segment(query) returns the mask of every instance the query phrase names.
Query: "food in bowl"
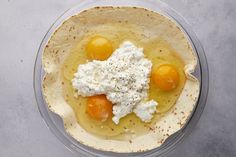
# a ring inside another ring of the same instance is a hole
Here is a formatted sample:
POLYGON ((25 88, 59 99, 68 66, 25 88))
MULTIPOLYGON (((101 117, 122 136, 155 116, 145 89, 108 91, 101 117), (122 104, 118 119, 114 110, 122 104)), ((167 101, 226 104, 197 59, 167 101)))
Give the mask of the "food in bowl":
POLYGON ((194 70, 197 63, 197 59, 185 34, 176 22, 161 14, 141 8, 131 7, 96 7, 81 12, 65 21, 54 33, 48 42, 43 54, 43 66, 46 73, 43 82, 43 92, 45 100, 48 105, 49 109, 59 115, 63 120, 66 132, 83 144, 99 150, 118 152, 136 152, 149 150, 160 146, 172 134, 181 129, 187 121, 193 110, 197 100, 199 92, 199 81, 191 74, 194 70))
MULTIPOLYGON (((86 97, 97 95, 105 94, 108 100, 113 104, 112 111, 114 116, 113 116, 112 120, 115 124, 119 124, 120 119, 133 112, 143 121, 146 122, 150 121, 153 115, 152 115, 156 110, 157 102, 153 100, 149 101, 147 100, 148 98, 147 90, 149 89, 149 80, 152 64, 149 60, 144 58, 143 49, 138 48, 129 41, 126 41, 120 45, 106 61, 102 61, 94 60, 85 64, 79 65, 77 73, 72 81, 72 85, 76 90, 78 95, 86 97)), ((109 112, 103 112, 100 117, 100 119, 105 120, 109 117, 109 112)), ((92 103, 88 103, 89 107, 87 111, 91 111, 92 103)), ((104 110, 99 107, 97 112, 101 112, 98 110, 104 110)), ((90 114, 92 118, 94 114, 90 114)))

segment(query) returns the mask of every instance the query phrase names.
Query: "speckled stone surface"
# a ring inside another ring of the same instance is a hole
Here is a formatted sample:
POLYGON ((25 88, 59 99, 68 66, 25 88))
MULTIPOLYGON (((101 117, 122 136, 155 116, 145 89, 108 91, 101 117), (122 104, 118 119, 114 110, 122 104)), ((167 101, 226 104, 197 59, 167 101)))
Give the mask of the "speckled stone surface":
MULTIPOLYGON (((55 136, 48 130, 39 113, 36 104, 33 91, 33 66, 36 53, 42 38, 54 20, 63 12, 67 9, 78 3, 78 0, 1 0, 0 3, 0 106, 0 157, 50 157, 54 156, 59 157, 75 157, 77 156, 65 148, 55 136)), ((204 47, 209 64, 210 78, 210 85, 209 96, 206 107, 200 120, 195 129, 188 138, 173 151, 167 155, 170 157, 231 157, 236 156, 236 85, 235 81, 236 75, 236 11, 236 0, 165 0, 168 4, 182 14, 192 27, 197 34, 204 47)))

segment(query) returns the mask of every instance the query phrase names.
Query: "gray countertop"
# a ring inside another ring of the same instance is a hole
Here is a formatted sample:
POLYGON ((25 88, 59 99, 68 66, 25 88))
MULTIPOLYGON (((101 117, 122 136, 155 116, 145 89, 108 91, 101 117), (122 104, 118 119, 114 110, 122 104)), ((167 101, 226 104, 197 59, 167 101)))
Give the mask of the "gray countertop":
MULTIPOLYGON (((77 156, 65 148, 63 144, 48 130, 39 113, 36 104, 33 91, 33 69, 36 53, 42 38, 54 20, 67 9, 78 3, 79 0, 2 0, 0 2, 0 109, 0 157, 50 157, 54 156, 61 157, 73 157, 77 156)), ((208 101, 202 116, 199 122, 190 136, 173 151, 169 155, 169 157, 183 156, 190 157, 231 157, 236 156, 236 82, 235 84, 236 73, 236 0, 166 0, 167 3, 183 15, 193 28, 204 46, 209 65, 210 77, 210 85, 208 101)))

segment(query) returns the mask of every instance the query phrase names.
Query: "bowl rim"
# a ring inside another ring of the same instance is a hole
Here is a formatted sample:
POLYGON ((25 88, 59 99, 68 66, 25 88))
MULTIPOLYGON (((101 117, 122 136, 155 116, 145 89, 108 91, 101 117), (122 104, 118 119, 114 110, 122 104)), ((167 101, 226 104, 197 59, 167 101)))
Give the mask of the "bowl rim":
MULTIPOLYGON (((168 16, 178 24, 182 28, 189 40, 198 58, 198 63, 201 76, 200 79, 200 90, 198 100, 195 106, 194 110, 191 115, 184 127, 175 133, 171 135, 171 140, 166 140, 163 145, 154 149, 141 153, 122 153, 106 152, 99 150, 94 149, 84 145, 76 141, 71 141, 71 139, 67 133, 60 131, 51 118, 49 114, 55 114, 48 110, 46 105, 43 99, 41 88, 41 83, 43 75, 43 71, 42 67, 41 58, 45 46, 52 33, 60 26, 60 24, 68 18, 75 14, 79 12, 78 8, 80 8, 84 5, 90 4, 96 0, 89 0, 87 1, 79 2, 77 5, 67 10, 60 16, 59 16, 51 26, 43 38, 38 50, 36 57, 34 66, 33 79, 33 85, 34 89, 35 97, 40 114, 49 130, 63 143, 65 147, 71 151, 82 155, 91 156, 102 156, 100 157, 109 156, 123 155, 142 156, 149 157, 158 155, 162 156, 174 149, 185 137, 189 135, 200 118, 206 104, 208 94, 209 84, 209 76, 207 60, 202 46, 195 33, 185 19, 172 8, 165 3, 160 1, 154 1, 150 0, 150 3, 154 3, 158 7, 156 11, 168 16)), ((137 3, 143 0, 131 0, 137 3)), ((103 6, 111 6, 109 2, 108 4, 103 6)), ((116 0, 112 0, 110 2, 114 1, 116 0)), ((113 6, 117 5, 112 5, 113 6)))

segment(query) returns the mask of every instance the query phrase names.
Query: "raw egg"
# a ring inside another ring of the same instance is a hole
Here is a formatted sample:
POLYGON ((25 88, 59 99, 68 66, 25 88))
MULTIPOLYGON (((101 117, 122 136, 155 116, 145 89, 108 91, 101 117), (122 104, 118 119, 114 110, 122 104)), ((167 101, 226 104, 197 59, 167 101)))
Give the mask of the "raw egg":
POLYGON ((87 56, 91 59, 94 60, 107 60, 105 59, 109 58, 113 51, 113 47, 112 44, 107 38, 99 36, 96 36, 92 38, 88 43, 86 47, 87 56))
POLYGON ((87 103, 87 112, 91 118, 92 118, 99 121, 105 121, 112 116, 112 103, 107 99, 105 95, 95 95, 97 96, 92 96, 88 98, 87 103))
POLYGON ((156 86, 162 90, 165 91, 170 91, 174 89, 178 86, 179 80, 179 74, 177 70, 173 65, 169 64, 163 64, 165 65, 155 66, 154 67, 152 71, 152 79, 156 86))

